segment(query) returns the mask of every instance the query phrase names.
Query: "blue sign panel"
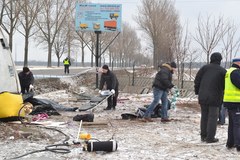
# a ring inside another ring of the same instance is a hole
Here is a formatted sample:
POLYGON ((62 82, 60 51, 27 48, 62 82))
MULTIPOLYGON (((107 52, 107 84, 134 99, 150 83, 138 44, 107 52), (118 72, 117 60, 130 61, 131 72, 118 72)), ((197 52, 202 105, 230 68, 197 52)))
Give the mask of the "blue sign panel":
POLYGON ((76 8, 76 14, 75 27, 77 31, 102 31, 104 32, 121 31, 121 21, 122 17, 121 13, 122 9, 122 5, 120 4, 105 4, 85 3, 77 3, 76 8))

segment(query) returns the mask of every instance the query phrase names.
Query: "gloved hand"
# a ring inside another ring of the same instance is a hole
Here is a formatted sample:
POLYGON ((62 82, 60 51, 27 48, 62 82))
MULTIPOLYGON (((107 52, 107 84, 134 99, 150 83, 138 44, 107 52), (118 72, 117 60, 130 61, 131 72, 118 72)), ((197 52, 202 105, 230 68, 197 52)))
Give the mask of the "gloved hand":
POLYGON ((112 94, 115 94, 115 90, 113 88, 111 91, 112 94))
POLYGON ((102 90, 99 90, 99 94, 101 94, 102 90))
POLYGON ((34 87, 31 83, 29 86, 29 91, 33 91, 34 87))

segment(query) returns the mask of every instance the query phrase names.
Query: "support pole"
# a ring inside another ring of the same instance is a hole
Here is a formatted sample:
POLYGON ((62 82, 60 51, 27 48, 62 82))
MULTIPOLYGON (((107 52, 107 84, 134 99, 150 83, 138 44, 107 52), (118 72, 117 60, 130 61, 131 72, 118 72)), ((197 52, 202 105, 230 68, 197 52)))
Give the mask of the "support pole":
POLYGON ((96 54, 95 59, 96 73, 96 88, 98 88, 98 69, 99 65, 98 61, 100 56, 99 55, 99 36, 101 33, 101 31, 95 31, 96 37, 96 54))
POLYGON ((133 63, 133 73, 132 82, 132 86, 134 86, 135 76, 135 60, 133 63))

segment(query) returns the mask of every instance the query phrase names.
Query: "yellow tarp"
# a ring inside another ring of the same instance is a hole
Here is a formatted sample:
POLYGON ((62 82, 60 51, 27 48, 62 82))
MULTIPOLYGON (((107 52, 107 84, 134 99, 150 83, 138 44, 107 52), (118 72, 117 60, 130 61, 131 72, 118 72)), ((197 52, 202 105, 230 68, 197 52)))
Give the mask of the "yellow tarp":
MULTIPOLYGON (((4 118, 13 117, 19 116, 19 111, 23 105, 23 100, 21 95, 19 94, 14 94, 7 92, 5 92, 0 94, 0 118, 4 118)), ((21 112, 20 116, 23 117, 25 116, 24 113, 25 112, 21 112)))

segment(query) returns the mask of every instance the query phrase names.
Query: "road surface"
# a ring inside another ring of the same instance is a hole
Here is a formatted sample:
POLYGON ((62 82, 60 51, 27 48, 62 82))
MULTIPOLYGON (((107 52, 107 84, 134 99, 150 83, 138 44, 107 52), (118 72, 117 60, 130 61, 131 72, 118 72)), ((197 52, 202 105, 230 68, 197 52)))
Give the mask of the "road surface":
MULTIPOLYGON (((89 67, 70 67, 70 72, 69 74, 65 74, 64 72, 64 68, 62 67, 53 67, 49 68, 45 67, 29 67, 29 68, 32 72, 35 78, 41 78, 58 77, 64 77, 78 75, 85 72, 89 71, 93 71, 96 69, 89 67)), ((16 67, 17 71, 18 72, 19 72, 23 69, 19 66, 16 67)))

